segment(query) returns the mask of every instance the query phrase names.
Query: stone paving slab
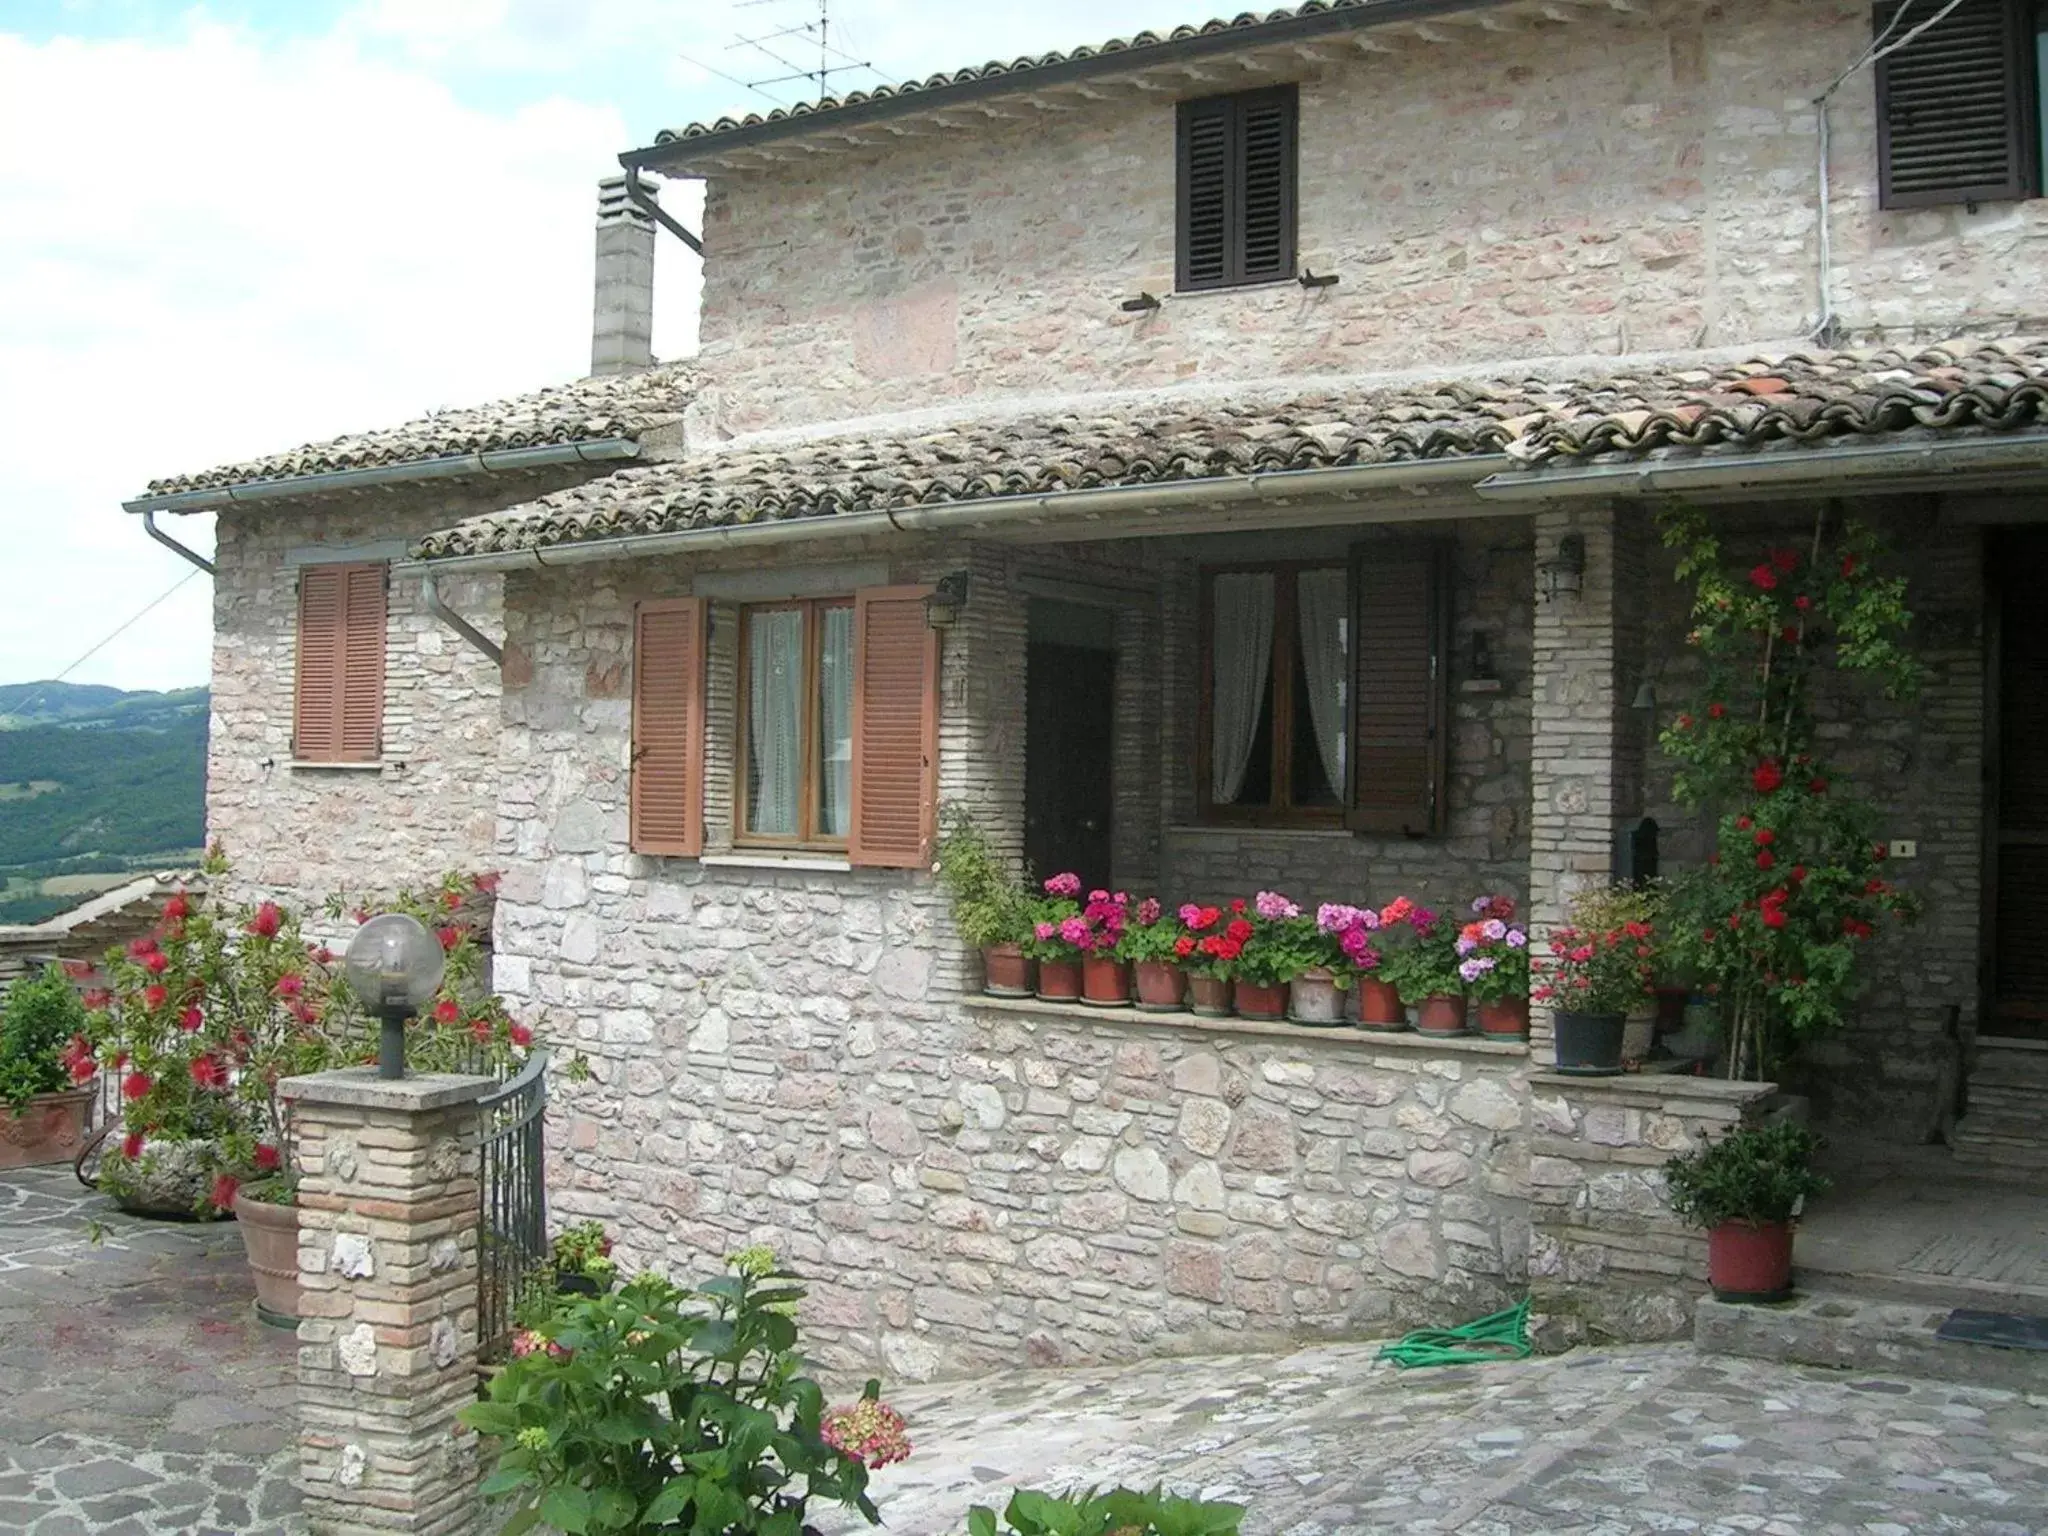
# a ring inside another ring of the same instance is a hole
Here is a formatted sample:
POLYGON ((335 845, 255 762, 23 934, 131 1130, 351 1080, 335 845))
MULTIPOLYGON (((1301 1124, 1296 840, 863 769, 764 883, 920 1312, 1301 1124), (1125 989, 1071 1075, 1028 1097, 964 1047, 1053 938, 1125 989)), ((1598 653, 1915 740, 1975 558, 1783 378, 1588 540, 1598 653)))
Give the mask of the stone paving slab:
POLYGON ((76 1183, 68 1168, 18 1170, 0 1176, 0 1531, 28 1536, 297 1536, 295 1338, 257 1322, 242 1244, 234 1225, 157 1222, 128 1217, 76 1183))

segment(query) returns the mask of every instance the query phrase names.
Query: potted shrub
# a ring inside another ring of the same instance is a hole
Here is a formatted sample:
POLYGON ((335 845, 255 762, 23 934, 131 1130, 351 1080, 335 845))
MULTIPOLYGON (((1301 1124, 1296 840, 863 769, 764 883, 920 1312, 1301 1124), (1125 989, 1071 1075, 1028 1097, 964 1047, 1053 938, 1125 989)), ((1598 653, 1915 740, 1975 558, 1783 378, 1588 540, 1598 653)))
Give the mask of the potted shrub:
POLYGON ((1013 878, 982 829, 962 807, 947 807, 946 827, 937 848, 937 872, 950 897, 952 914, 964 939, 981 953, 984 966, 984 991, 993 996, 1024 997, 1032 996, 1034 962, 1024 953, 1023 942, 1031 932, 1029 899, 1020 883, 1013 878))
POLYGON ((1344 910, 1325 904, 1314 917, 1299 913, 1274 919, 1262 944, 1274 950, 1276 967, 1290 971, 1288 1016, 1292 1021, 1310 1027, 1342 1027, 1350 1022, 1346 1016, 1351 974, 1340 945, 1338 918, 1344 910))
POLYGON ((1082 987, 1081 1002, 1098 1007, 1126 1006, 1130 997, 1131 967, 1121 954, 1122 939, 1128 924, 1129 898, 1125 892, 1091 891, 1081 915, 1088 931, 1081 944, 1082 987))
POLYGON ((1550 931, 1547 942, 1551 957, 1543 983, 1534 992, 1535 999, 1554 1005, 1556 1071, 1569 1075, 1602 1076, 1620 1074, 1627 1016, 1648 994, 1654 971, 1653 927, 1645 918, 1626 915, 1609 892, 1597 891, 1582 895, 1572 906, 1571 921, 1550 931))
POLYGON ((1238 1017, 1266 1021, 1285 1019, 1289 1000, 1289 984, 1300 968, 1300 958, 1288 937, 1287 921, 1300 916, 1299 907, 1277 892, 1260 891, 1248 915, 1242 899, 1231 902, 1232 919, 1224 932, 1239 945, 1233 966, 1234 1002, 1238 1017))
POLYGON ((1718 1300, 1735 1302, 1775 1302, 1790 1298, 1793 1227, 1807 1197, 1825 1192, 1829 1182, 1810 1167, 1823 1142, 1806 1127, 1788 1121, 1759 1127, 1741 1127, 1701 1150, 1671 1158, 1663 1168, 1670 1204, 1681 1218, 1708 1231, 1709 1282, 1718 1300))
POLYGON ((1137 1009, 1149 1012, 1177 1012, 1184 1009, 1187 979, 1180 962, 1193 951, 1193 942, 1155 897, 1139 902, 1132 923, 1125 927, 1118 954, 1133 967, 1137 1009))
POLYGON ((1527 931, 1514 924, 1515 903, 1506 896, 1481 896, 1470 905, 1474 917, 1461 930, 1455 946, 1459 959, 1459 973, 1470 997, 1476 1001, 1479 1033, 1500 1038, 1527 1038, 1530 973, 1527 931))
POLYGON ((1403 1004, 1416 1007, 1415 1028, 1418 1033, 1447 1037, 1466 1034, 1468 1004, 1456 949, 1457 932, 1433 910, 1401 897, 1381 911, 1381 934, 1399 936, 1399 942, 1391 945, 1380 966, 1379 975, 1395 987, 1403 1004))
POLYGON ((87 1022, 86 1011, 74 987, 61 968, 53 965, 36 974, 17 977, 0 1003, 0 1170, 72 1160, 84 1142, 94 1090, 73 1084, 68 1047, 81 1036, 87 1022))
POLYGON ((551 1245, 551 1265, 557 1293, 594 1295, 610 1291, 616 1277, 616 1265, 611 1257, 612 1243, 601 1222, 589 1221, 567 1227, 557 1234, 551 1245))
POLYGON ((1184 932, 1175 943, 1175 952, 1187 973, 1190 1008, 1197 1016, 1215 1018, 1229 1017, 1233 1010, 1234 968, 1251 927, 1238 916, 1225 923, 1223 907, 1183 904, 1178 913, 1184 932), (1232 935, 1242 925, 1242 935, 1232 935))
POLYGON ((1077 899, 1082 888, 1078 875, 1068 871, 1048 877, 1042 884, 1042 895, 1029 903, 1030 935, 1023 943, 1024 952, 1036 965, 1036 995, 1043 1000, 1074 1001, 1082 995, 1081 959, 1091 931, 1077 899))

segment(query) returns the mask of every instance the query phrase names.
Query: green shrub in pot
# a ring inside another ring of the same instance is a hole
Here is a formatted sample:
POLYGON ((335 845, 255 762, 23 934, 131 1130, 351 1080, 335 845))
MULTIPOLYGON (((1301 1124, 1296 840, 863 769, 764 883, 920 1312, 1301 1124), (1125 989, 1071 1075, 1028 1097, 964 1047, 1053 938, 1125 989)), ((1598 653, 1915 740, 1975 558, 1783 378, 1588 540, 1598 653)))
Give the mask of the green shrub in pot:
POLYGON ((52 965, 38 974, 19 977, 6 990, 4 1005, 0 1003, 0 1113, 20 1112, 32 1098, 71 1087, 72 1077, 65 1064, 64 1050, 67 1043, 82 1035, 87 1023, 86 1010, 74 987, 59 967, 52 965))
POLYGON ((1806 1198, 1827 1191, 1830 1182, 1810 1167, 1824 1141, 1804 1125, 1784 1122, 1737 1129, 1702 1149, 1670 1159, 1663 1168, 1672 1210, 1690 1224, 1707 1229, 1738 1222, 1756 1226, 1791 1222, 1806 1198))

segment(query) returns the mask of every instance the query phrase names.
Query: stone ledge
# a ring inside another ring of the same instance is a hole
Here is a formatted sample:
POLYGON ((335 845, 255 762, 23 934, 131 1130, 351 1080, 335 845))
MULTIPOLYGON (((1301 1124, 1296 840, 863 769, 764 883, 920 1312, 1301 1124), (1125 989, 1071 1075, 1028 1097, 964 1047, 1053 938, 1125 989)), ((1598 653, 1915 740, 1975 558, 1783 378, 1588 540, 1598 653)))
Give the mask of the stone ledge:
POLYGON ((276 1086, 280 1097, 305 1103, 420 1113, 476 1101, 499 1085, 493 1078, 456 1074, 415 1074, 396 1079, 381 1078, 375 1067, 359 1067, 285 1079, 276 1086))
POLYGON ((1186 1013, 1152 1013, 1130 1008, 1115 1008, 970 994, 962 1000, 971 1010, 1014 1016, 1107 1024, 1125 1028, 1185 1030, 1196 1034, 1249 1036, 1331 1046, 1351 1051, 1394 1050, 1429 1054, 1440 1053, 1526 1059, 1529 1050, 1526 1041, 1497 1039, 1476 1035, 1444 1038, 1419 1035, 1411 1031, 1383 1033, 1343 1028, 1316 1028, 1287 1023, 1235 1018, 1213 1019, 1186 1013))
POLYGON ((1660 1101, 1692 1099, 1707 1104, 1743 1106, 1777 1093, 1778 1089, 1775 1083, 1732 1082, 1724 1079, 1676 1074, 1624 1074, 1608 1077, 1579 1076, 1545 1071, 1531 1075, 1531 1085, 1568 1091, 1594 1097, 1635 1097, 1660 1101))

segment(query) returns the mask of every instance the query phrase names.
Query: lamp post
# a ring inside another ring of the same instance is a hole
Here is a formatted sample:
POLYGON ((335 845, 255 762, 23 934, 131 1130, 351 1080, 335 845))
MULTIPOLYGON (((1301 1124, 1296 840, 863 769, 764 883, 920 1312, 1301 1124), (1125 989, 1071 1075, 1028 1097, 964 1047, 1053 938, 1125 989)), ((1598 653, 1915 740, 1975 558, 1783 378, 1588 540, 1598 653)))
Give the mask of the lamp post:
POLYGON ((416 919, 401 913, 385 913, 365 922, 348 944, 343 969, 350 988, 381 1021, 378 1068, 380 1078, 397 1079, 405 1075, 404 1023, 422 1009, 438 989, 445 969, 445 955, 436 936, 416 919))

